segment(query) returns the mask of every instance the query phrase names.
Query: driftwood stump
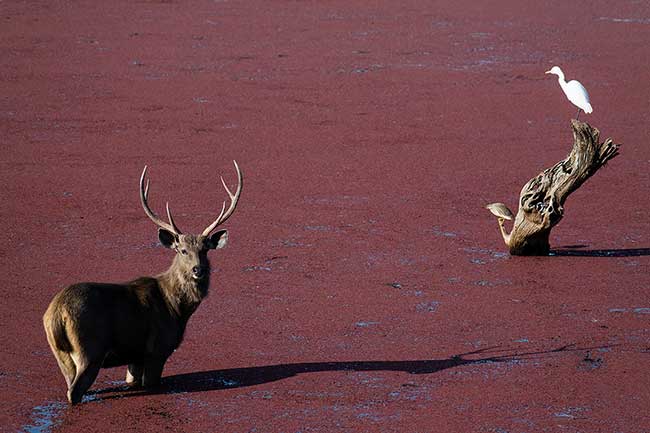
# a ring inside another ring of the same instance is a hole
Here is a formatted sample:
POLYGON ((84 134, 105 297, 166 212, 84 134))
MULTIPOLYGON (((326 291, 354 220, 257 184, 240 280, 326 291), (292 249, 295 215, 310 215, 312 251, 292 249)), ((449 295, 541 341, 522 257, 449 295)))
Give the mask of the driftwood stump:
POLYGON ((494 203, 487 206, 499 219, 499 226, 504 240, 512 255, 547 255, 550 249, 549 236, 552 229, 562 219, 564 211, 563 205, 568 196, 580 186, 599 169, 618 154, 619 145, 613 143, 610 138, 599 144, 600 131, 586 123, 575 120, 571 120, 574 139, 573 147, 568 157, 540 173, 525 184, 520 193, 519 207, 512 230, 508 233, 504 226, 504 219, 512 220, 512 214, 506 206, 500 203, 494 203))

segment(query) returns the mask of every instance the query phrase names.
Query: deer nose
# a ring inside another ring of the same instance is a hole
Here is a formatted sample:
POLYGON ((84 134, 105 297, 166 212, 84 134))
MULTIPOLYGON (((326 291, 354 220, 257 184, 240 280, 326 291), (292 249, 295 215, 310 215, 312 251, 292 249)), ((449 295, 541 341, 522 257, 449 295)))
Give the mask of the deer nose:
POLYGON ((192 272, 195 277, 200 277, 203 275, 204 271, 205 270, 201 267, 199 266, 195 266, 192 268, 192 272))

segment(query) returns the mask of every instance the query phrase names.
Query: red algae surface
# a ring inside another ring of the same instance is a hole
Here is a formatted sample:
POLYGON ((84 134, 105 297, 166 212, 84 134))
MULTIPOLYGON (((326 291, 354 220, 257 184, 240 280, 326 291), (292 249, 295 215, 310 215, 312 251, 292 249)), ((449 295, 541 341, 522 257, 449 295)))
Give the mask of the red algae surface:
POLYGON ((637 1, 260 1, 164 1, 54 2, 0 1, 0 198, 4 239, 1 245, 0 430, 10 432, 495 432, 650 432, 650 159, 648 102, 650 98, 650 4, 637 1), (145 393, 123 389, 125 368, 103 369, 81 406, 66 405, 64 380, 48 347, 40 319, 54 293, 78 281, 121 281, 166 270, 173 255, 158 244, 155 227, 142 212, 138 196, 138 178, 145 163, 152 179, 150 203, 161 214, 168 200, 182 229, 198 233, 215 218, 225 197, 219 175, 234 184, 233 158, 244 172, 245 185, 238 209, 228 223, 230 245, 211 255, 214 269, 210 294, 189 322, 184 343, 167 362, 161 387, 145 393), (500 200, 515 210, 520 189, 527 180, 566 156, 572 145, 570 119, 577 112, 545 70, 559 64, 569 79, 578 78, 590 92, 594 113, 582 118, 622 145, 619 155, 567 200, 564 218, 550 236, 555 253, 548 257, 509 257, 494 219, 483 205, 500 200))

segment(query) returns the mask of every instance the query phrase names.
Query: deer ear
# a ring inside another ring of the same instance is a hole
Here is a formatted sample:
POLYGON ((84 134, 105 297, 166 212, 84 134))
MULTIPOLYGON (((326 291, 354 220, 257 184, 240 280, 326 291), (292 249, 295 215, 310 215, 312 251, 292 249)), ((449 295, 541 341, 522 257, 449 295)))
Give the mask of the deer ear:
POLYGON ((159 228, 158 232, 158 236, 161 243, 164 247, 168 248, 172 248, 174 244, 178 241, 178 236, 173 233, 165 229, 159 228))
POLYGON ((206 241, 206 246, 210 249, 219 249, 224 247, 227 243, 228 239, 228 235, 227 230, 220 230, 211 235, 206 241))

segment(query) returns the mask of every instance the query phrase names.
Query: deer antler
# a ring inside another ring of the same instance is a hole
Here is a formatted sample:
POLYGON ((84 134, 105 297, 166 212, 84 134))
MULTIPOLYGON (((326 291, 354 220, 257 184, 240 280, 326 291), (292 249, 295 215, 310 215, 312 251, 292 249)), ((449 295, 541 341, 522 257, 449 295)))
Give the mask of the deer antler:
POLYGON ((147 216, 159 227, 177 235, 183 234, 175 224, 168 203, 166 203, 166 209, 169 221, 169 224, 160 219, 150 208, 147 203, 149 187, 149 182, 148 178, 145 187, 144 181, 147 169, 145 165, 140 180, 140 197, 143 208, 147 216))
POLYGON ((221 181, 229 196, 231 201, 230 207, 226 210, 225 209, 226 202, 224 201, 221 212, 216 220, 211 224, 202 232, 202 236, 207 236, 218 226, 226 221, 234 211, 241 193, 242 188, 243 184, 243 177, 241 172, 238 166, 236 161, 233 161, 237 172, 238 182, 238 186, 235 194, 232 193, 224 181, 223 177, 221 177, 221 181))

